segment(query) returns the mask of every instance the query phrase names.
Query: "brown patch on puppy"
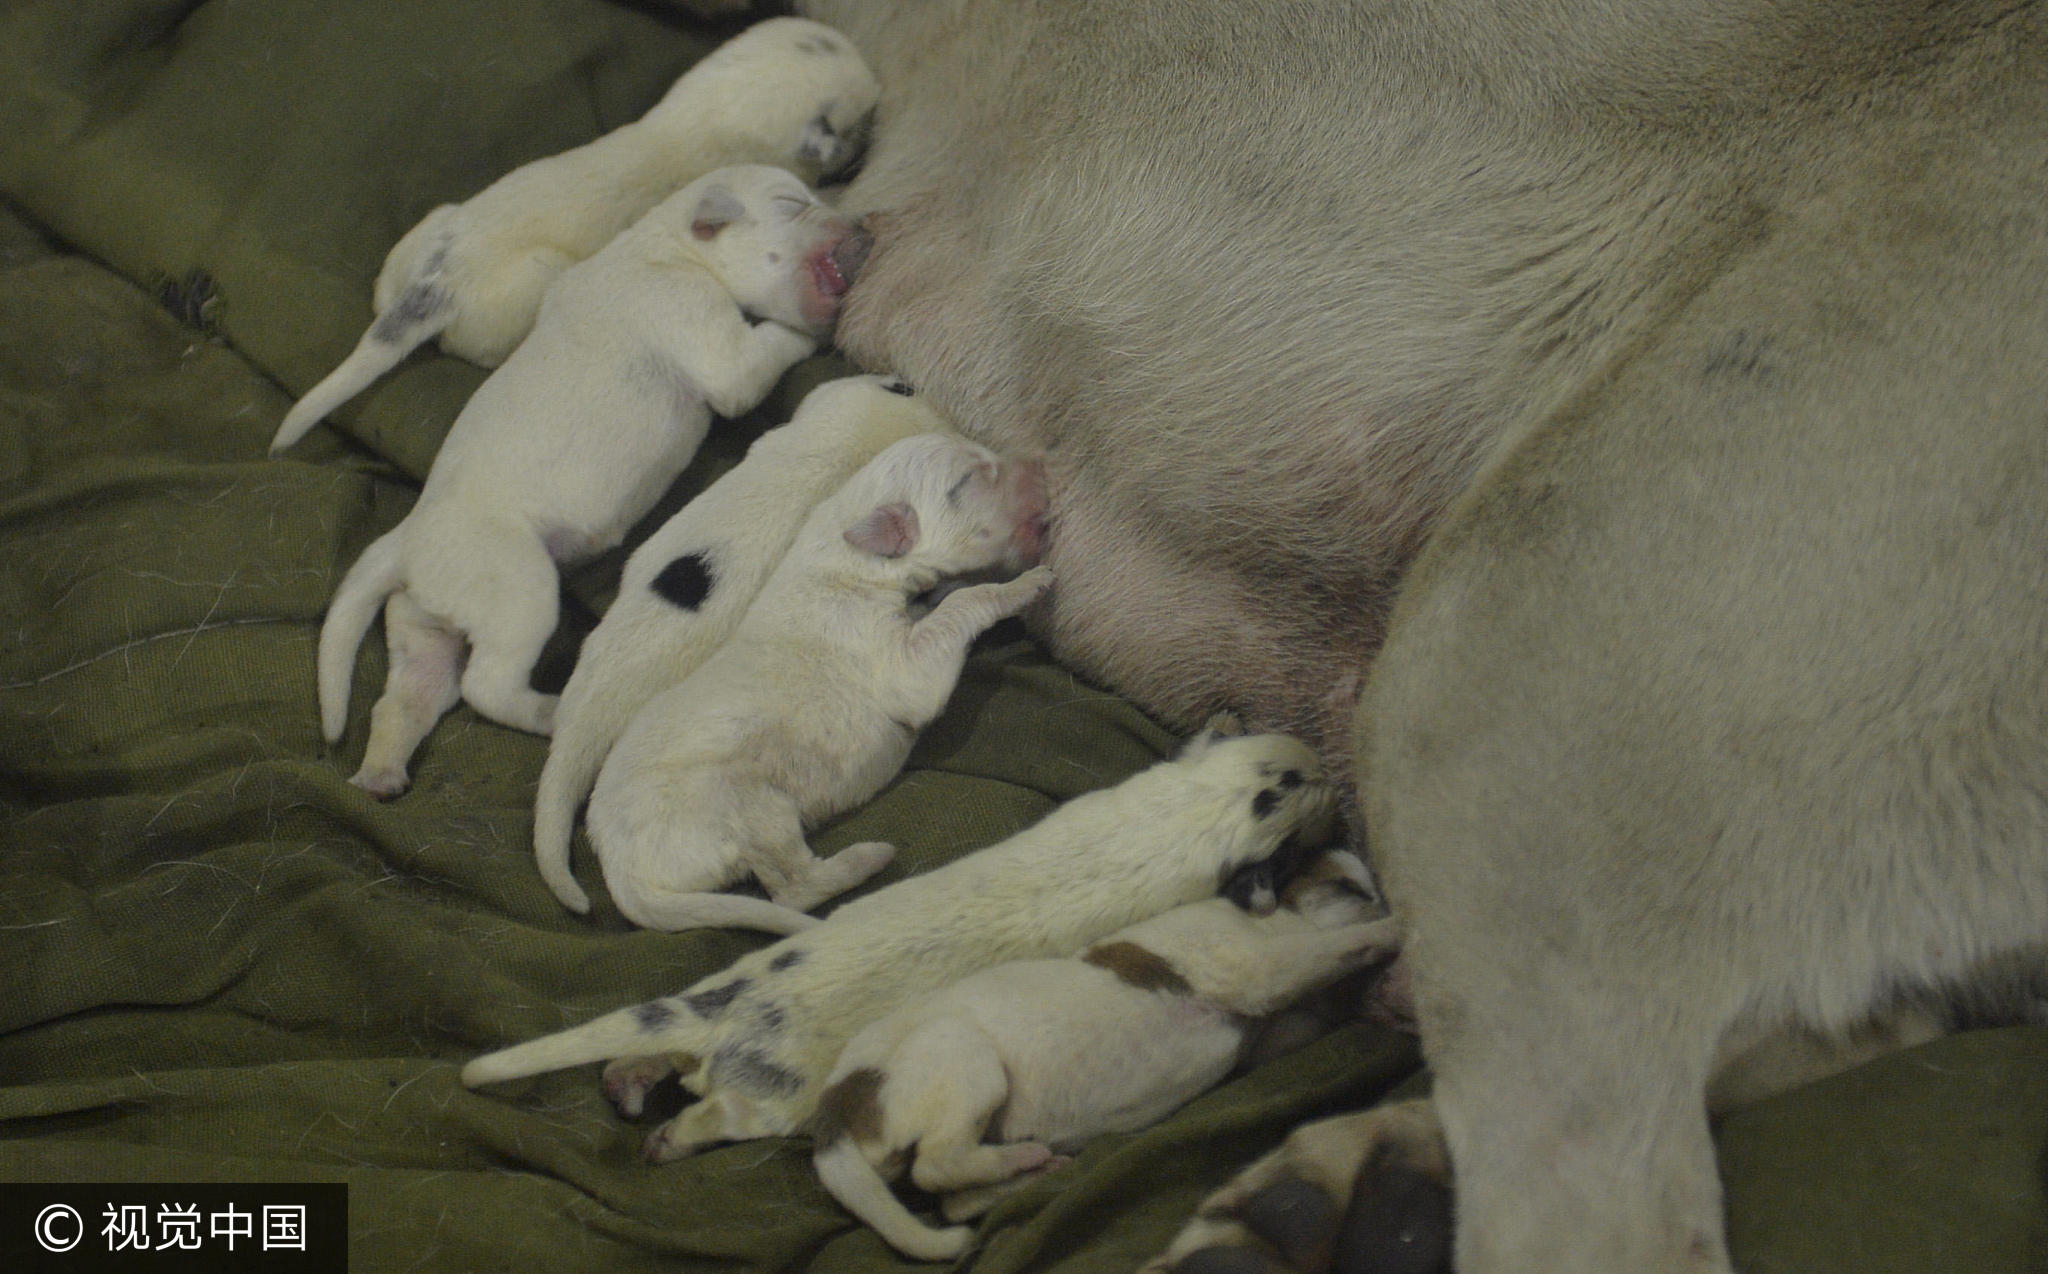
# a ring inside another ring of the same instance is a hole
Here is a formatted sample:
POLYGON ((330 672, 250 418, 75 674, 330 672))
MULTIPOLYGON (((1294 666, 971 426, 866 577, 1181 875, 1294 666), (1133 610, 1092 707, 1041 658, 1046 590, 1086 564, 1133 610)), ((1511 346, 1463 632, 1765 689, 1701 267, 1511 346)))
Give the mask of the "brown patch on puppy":
POLYGON ((852 1136, 857 1142, 878 1138, 882 1130, 882 1119, 878 1101, 879 1091, 886 1078, 882 1071, 864 1066, 849 1073, 822 1093, 805 1129, 819 1147, 829 1145, 845 1136, 852 1136))
POLYGON ((1135 943, 1120 941, 1100 944, 1089 949, 1080 958, 1085 962, 1105 969, 1122 981, 1141 990, 1166 992, 1177 995, 1192 994, 1191 986, 1168 961, 1135 943))

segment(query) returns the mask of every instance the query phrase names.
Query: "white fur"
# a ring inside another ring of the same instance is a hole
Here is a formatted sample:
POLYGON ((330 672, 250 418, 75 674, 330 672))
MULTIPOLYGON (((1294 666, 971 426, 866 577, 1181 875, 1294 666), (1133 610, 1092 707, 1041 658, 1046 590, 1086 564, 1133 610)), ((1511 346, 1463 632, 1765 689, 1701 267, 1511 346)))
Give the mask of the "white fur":
POLYGON ((1255 1022, 1352 969, 1390 954, 1396 940, 1391 920, 1365 921, 1364 870, 1350 854, 1330 852, 1285 908, 1257 917, 1220 898, 1191 903, 1115 933, 1077 957, 1012 962, 990 968, 898 1009, 853 1037, 834 1066, 820 1111, 838 1115, 839 1127, 821 1130, 813 1164, 834 1196, 899 1250, 918 1259, 951 1260, 967 1249, 969 1228, 928 1228, 891 1195, 878 1169, 908 1172, 923 1190, 945 1193, 949 1220, 980 1211, 1003 1181, 1057 1163, 1057 1153, 1103 1133, 1135 1130, 1155 1122, 1222 1080, 1240 1060, 1255 1022), (1137 952, 1153 958, 1172 985, 1153 985, 1128 963, 1137 952))
POLYGON ((275 455, 429 339, 437 336, 446 351, 490 368, 501 364, 532 329, 548 286, 566 269, 593 254, 674 191, 719 167, 748 163, 775 164, 814 184, 853 160, 880 90, 853 46, 828 26, 784 17, 754 25, 694 65, 643 117, 573 150, 523 165, 464 202, 436 207, 391 250, 374 285, 374 320, 350 355, 291 409, 269 447, 275 455))
POLYGON ((975 636, 1028 606, 1051 586, 1051 572, 1039 567, 1005 583, 982 583, 955 590, 920 618, 911 600, 947 578, 999 569, 1010 574, 1035 560, 1045 504, 1038 465, 1005 459, 948 431, 923 433, 891 444, 810 514, 726 644, 635 714, 602 766, 586 815, 591 841, 615 903, 635 923, 668 930, 727 923, 791 934, 813 922, 801 914, 874 874, 894 853, 886 843, 861 843, 820 861, 805 842, 805 829, 874 795, 901 767, 919 730, 944 708, 975 636), (750 874, 768 891, 770 902, 713 892, 750 874))
POLYGON ((643 543, 626 562, 618 595, 585 643, 556 710, 554 734, 536 798, 535 847, 540 873, 565 906, 586 912, 590 902, 569 871, 570 842, 577 806, 588 793, 607 754, 636 711, 688 675, 728 638, 811 510, 882 449, 904 437, 945 427, 941 418, 901 380, 885 377, 851 377, 827 383, 809 393, 790 422, 756 439, 741 463, 702 492, 643 543), (655 582, 673 563, 694 556, 708 572, 709 587, 696 607, 684 610, 654 590, 655 582))
POLYGON ((397 795, 407 784, 406 763, 418 743, 459 696, 492 721, 541 733, 550 731, 554 699, 531 689, 528 676, 558 617, 557 563, 580 560, 617 543, 695 453, 713 414, 735 416, 756 404, 790 365, 809 354, 837 308, 833 288, 822 286, 815 266, 856 236, 850 224, 825 212, 802 182, 778 168, 744 166, 719 170, 682 189, 592 258, 566 272, 548 294, 532 336, 481 386, 453 424, 412 513, 365 552, 340 585, 320 636, 319 681, 323 734, 333 743, 344 733, 356 647, 387 597, 386 630, 392 656, 387 690, 375 709, 365 763, 352 781, 379 796, 397 795))
POLYGON ((717 1142, 795 1132, 810 1114, 835 1059, 851 1035, 908 999, 1005 960, 1068 955, 1131 923, 1213 894, 1234 871, 1268 860, 1290 836, 1311 842, 1330 830, 1334 802, 1314 753, 1296 740, 1274 735, 1220 739, 1204 734, 1177 759, 1150 767, 1122 783, 1066 802, 1034 826, 994 846, 845 904, 816 926, 747 956, 681 994, 623 1009, 574 1028, 472 1060, 461 1077, 471 1087, 596 1060, 631 1059, 608 1070, 607 1081, 627 1114, 637 1113, 645 1087, 673 1064, 701 1100, 649 1136, 648 1156, 666 1160, 717 1142))

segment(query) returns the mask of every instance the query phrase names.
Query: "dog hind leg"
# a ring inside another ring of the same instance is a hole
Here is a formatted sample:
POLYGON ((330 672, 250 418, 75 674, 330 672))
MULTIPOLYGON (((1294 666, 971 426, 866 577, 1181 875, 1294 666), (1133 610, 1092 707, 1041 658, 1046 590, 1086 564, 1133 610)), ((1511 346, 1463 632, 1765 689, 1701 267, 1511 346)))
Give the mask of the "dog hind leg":
POLYGON ((782 1110, 757 1101, 731 1089, 722 1088, 699 1101, 650 1133, 643 1144, 643 1157, 652 1164, 684 1158, 710 1146, 729 1142, 788 1135, 797 1131, 796 1121, 782 1110))
POLYGON ((460 698, 459 688, 466 647, 461 635, 436 623, 403 590, 389 597, 384 613, 389 666, 385 690, 373 708, 369 739, 360 770, 348 781, 383 800, 402 795, 410 785, 407 764, 421 741, 460 698))

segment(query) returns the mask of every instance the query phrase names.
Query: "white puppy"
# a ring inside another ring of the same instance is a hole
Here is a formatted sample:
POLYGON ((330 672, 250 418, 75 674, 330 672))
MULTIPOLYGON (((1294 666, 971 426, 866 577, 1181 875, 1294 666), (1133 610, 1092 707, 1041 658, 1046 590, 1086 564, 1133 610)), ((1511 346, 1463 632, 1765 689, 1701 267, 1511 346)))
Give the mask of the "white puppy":
POLYGON ((521 166, 463 203, 436 207, 392 248, 374 285, 374 320, 352 353, 288 412, 269 449, 278 453, 429 339, 438 336, 445 351, 487 367, 498 366, 531 330, 548 286, 568 267, 590 256, 673 192, 719 167, 753 162, 786 168, 813 185, 856 157, 879 87, 850 42, 830 28, 800 18, 761 21, 695 64, 646 115, 576 149, 521 166))
POLYGON ((850 223, 827 212, 797 178, 775 167, 743 166, 717 170, 678 192, 597 254, 566 272, 549 292, 532 336, 476 392, 450 429, 414 508, 402 523, 367 548, 337 590, 320 637, 319 692, 325 737, 338 742, 345 726, 355 651, 381 606, 392 658, 386 692, 376 706, 366 758, 353 782, 382 797, 404 791, 412 749, 459 697, 493 721, 541 733, 550 731, 554 699, 530 688, 529 673, 558 619, 557 563, 585 558, 616 544, 694 455, 714 412, 731 417, 752 408, 833 323, 845 280, 820 266, 862 236, 850 223))
POLYGON ((1075 957, 1010 962, 987 969, 900 1008, 853 1036, 834 1067, 809 1129, 816 1141, 813 1163, 828 1191, 900 1251, 922 1260, 951 1260, 967 1249, 970 1228, 928 1228, 891 1194, 883 1178, 908 1172, 920 1188, 945 1194, 948 1219, 976 1214, 993 1201, 998 1183, 1048 1166, 1092 1136, 1147 1127, 1224 1079, 1242 1057, 1257 1020, 1371 960, 1391 956, 1398 937, 1390 920, 1366 921, 1365 870, 1349 852, 1323 854, 1288 890, 1288 907, 1257 917, 1220 898, 1191 903, 1117 932, 1075 957))
POLYGON ((1067 955, 1144 918, 1211 895, 1260 869, 1287 843, 1318 840, 1331 829, 1334 802, 1313 751, 1285 735, 1220 738, 1205 732, 1173 760, 1150 767, 1118 785, 1078 797, 1004 842, 846 903, 823 922, 741 959, 684 992, 616 1011, 575 1028, 472 1060, 461 1074, 470 1087, 598 1060, 625 1059, 606 1069, 606 1089, 627 1115, 638 1115, 647 1088, 671 1072, 703 1099, 649 1135, 645 1153, 656 1162, 718 1142, 794 1133, 810 1116, 835 1059, 855 1032, 912 998, 1006 960, 1067 955))
POLYGON ((975 636, 1034 602, 1051 584, 1050 570, 1036 568, 1006 582, 959 587, 920 617, 912 600, 947 579, 980 572, 1012 573, 1036 560, 1046 504, 1039 465, 1005 459, 949 431, 921 434, 893 443, 811 513, 730 638, 682 682, 657 696, 635 715, 603 764, 586 813, 590 838, 615 904, 634 923, 662 930, 730 924, 790 934, 817 922, 802 913, 864 880, 890 861, 891 845, 860 843, 820 861, 805 842, 805 828, 868 799, 899 771, 919 730, 944 709, 975 636), (750 874, 766 889, 770 900, 714 892, 750 874))
POLYGON ((828 382, 809 393, 790 422, 757 438, 740 464, 714 482, 645 541, 626 562, 618 595, 587 639, 557 707, 553 738, 536 799, 535 846, 540 872, 562 902, 576 912, 587 912, 590 901, 568 870, 575 809, 588 793, 607 754, 636 711, 687 676, 727 639, 811 511, 884 448, 905 437, 946 427, 941 417, 900 378, 862 375, 828 382))

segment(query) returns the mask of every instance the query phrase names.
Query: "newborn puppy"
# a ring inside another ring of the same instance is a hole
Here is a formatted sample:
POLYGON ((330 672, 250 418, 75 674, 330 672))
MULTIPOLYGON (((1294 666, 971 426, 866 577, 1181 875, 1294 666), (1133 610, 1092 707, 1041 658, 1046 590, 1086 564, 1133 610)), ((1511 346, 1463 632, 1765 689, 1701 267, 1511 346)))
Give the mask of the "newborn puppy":
POLYGON ((269 449, 279 453, 423 343, 438 335, 442 349, 489 368, 501 364, 532 328, 547 288, 564 270, 596 252, 672 192, 721 166, 756 162, 784 167, 813 185, 855 159, 879 87, 850 42, 827 26, 781 17, 747 29, 693 66, 645 116, 579 148, 518 167, 464 203, 435 208, 391 250, 376 281, 372 305, 377 316, 352 353, 288 412, 269 449))
POLYGON ((531 337, 478 389, 452 426, 409 517, 365 550, 337 590, 319 640, 319 686, 323 731, 331 744, 344 732, 356 648, 381 607, 391 654, 388 687, 375 708, 366 758, 353 782, 384 798, 404 791, 412 749, 459 697, 494 722, 549 733, 555 699, 532 690, 528 675, 558 619, 557 566, 612 547, 650 507, 696 451, 713 412, 730 417, 751 408, 831 328, 846 281, 833 257, 854 250, 861 237, 851 224, 825 210, 797 178, 777 168, 743 166, 718 170, 678 192, 550 289, 531 337))
POLYGON ((634 716, 603 765, 587 810, 590 839, 618 909, 636 924, 665 930, 731 924, 791 934, 816 922, 802 913, 857 884, 890 861, 892 846, 860 843, 820 861, 805 842, 805 829, 870 797, 901 769, 918 731, 941 711, 955 686, 971 641, 990 625, 1029 606, 1052 584, 1050 570, 1035 568, 1008 582, 975 584, 952 591, 920 618, 910 603, 942 580, 979 572, 1013 573, 1036 560, 1046 507, 1038 464, 1003 459, 951 432, 934 432, 894 442, 809 515, 731 637, 682 682, 656 697, 634 716), (752 873, 772 901, 714 892, 752 873))
POLYGON ((537 790, 534 845, 540 872, 562 903, 580 914, 590 902, 568 869, 575 808, 588 793, 606 756, 634 713, 659 693, 682 680, 727 639, 813 508, 883 449, 904 437, 945 427, 941 418, 899 378, 862 375, 829 382, 809 393, 790 422, 756 439, 743 460, 679 511, 634 552, 625 565, 618 595, 586 641, 557 707, 553 739, 537 790))
POLYGON ((647 1157, 665 1161, 718 1142, 794 1133, 808 1120, 840 1049, 857 1031, 909 1000, 1003 961, 1069 954, 1144 918, 1214 894, 1291 843, 1320 841, 1331 830, 1334 801, 1313 751, 1278 734, 1225 739, 1205 731, 1175 759, 1152 766, 1118 785, 1077 797, 1010 839, 844 904, 823 922, 743 958, 680 994, 625 1008, 575 1028, 475 1059, 461 1072, 464 1084, 475 1086, 598 1060, 625 1059, 606 1069, 606 1089, 627 1115, 638 1115, 646 1090, 670 1072, 703 1098, 648 1136, 647 1157))
POLYGON ((1289 888, 1289 907, 1256 917, 1219 898, 1191 903, 1117 932, 1073 958, 1017 961, 992 967, 902 1007, 853 1036, 835 1066, 810 1125, 820 1179, 836 1198, 906 1256, 949 1261, 967 1250, 971 1229, 926 1227, 891 1194, 884 1180, 905 1170, 925 1191, 953 1192, 944 1206, 949 1220, 980 1213, 1009 1178, 1057 1164, 1057 1154, 1098 1134, 1139 1129, 1164 1117, 1226 1077, 1240 1059, 1255 1021, 1352 969, 1392 953, 1398 938, 1390 920, 1366 921, 1365 874, 1355 856, 1337 850, 1324 855, 1289 888))

